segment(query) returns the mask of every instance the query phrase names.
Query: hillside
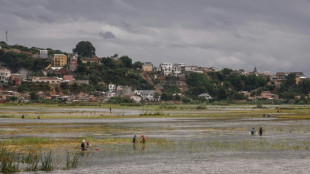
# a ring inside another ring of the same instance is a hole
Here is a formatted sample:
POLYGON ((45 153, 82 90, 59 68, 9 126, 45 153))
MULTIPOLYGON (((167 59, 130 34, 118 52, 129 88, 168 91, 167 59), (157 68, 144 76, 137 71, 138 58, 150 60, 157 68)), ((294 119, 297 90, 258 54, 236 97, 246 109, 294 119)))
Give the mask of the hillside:
MULTIPOLYGON (((208 98, 198 97, 200 95, 210 96, 211 101, 218 101, 225 100, 225 101, 250 99, 251 100, 262 99, 262 92, 269 91, 275 97, 279 96, 285 102, 307 103, 309 101, 310 83, 310 79, 303 79, 297 82, 296 79, 300 79, 298 73, 289 73, 282 79, 274 80, 271 76, 258 74, 255 72, 246 74, 242 71, 238 71, 226 68, 219 71, 203 71, 203 73, 192 71, 182 71, 179 76, 166 75, 161 71, 144 72, 142 69, 143 63, 139 61, 133 63, 131 58, 127 56, 120 57, 116 54, 115 56, 98 58, 96 62, 89 62, 83 63, 84 60, 90 60, 90 58, 79 56, 77 60, 77 65, 74 71, 69 71, 70 57, 69 55, 68 65, 62 67, 77 80, 86 80, 88 84, 80 84, 72 83, 66 84, 62 83, 57 87, 40 87, 28 81, 24 81, 18 88, 19 92, 45 91, 49 95, 69 95, 81 93, 93 94, 97 91, 109 91, 109 84, 113 84, 117 86, 126 86, 133 90, 155 90, 157 96, 161 95, 161 100, 182 100, 186 102, 194 100, 203 101, 208 98)), ((28 70, 28 75, 33 76, 55 75, 61 78, 65 75, 54 73, 50 73, 51 70, 44 70, 50 63, 54 53, 62 53, 58 50, 47 49, 49 53, 48 59, 38 58, 40 48, 29 48, 17 45, 7 45, 1 41, 0 59, 1 67, 9 69, 13 74, 22 68, 28 70)), ((77 47, 76 50, 82 54, 90 56, 95 53, 95 49, 90 42, 79 42, 90 46, 86 47, 77 47), (91 51, 83 50, 90 47, 91 51)), ((13 81, 9 81, 2 84, 4 90, 14 86, 13 81)))

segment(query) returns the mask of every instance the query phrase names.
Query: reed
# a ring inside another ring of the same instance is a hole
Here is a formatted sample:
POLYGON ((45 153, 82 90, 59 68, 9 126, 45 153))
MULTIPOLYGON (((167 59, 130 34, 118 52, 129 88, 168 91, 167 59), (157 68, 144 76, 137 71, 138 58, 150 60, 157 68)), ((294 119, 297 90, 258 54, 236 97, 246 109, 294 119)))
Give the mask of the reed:
POLYGON ((2 148, 0 152, 0 172, 5 173, 15 173, 20 171, 19 166, 19 160, 15 152, 9 152, 7 149, 3 148, 2 148))
POLYGON ((75 152, 72 156, 68 151, 66 158, 66 165, 65 169, 67 170, 72 168, 76 168, 78 164, 78 154, 76 153, 75 152))
POLYGON ((52 171, 54 167, 53 162, 52 156, 52 152, 51 150, 48 154, 43 156, 42 154, 41 159, 41 165, 42 163, 41 170, 44 171, 52 171))

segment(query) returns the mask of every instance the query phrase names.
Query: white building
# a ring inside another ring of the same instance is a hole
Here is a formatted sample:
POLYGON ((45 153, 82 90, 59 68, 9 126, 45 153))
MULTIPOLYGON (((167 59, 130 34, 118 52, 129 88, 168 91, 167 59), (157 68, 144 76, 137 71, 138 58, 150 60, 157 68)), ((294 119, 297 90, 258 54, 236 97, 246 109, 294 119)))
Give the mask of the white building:
POLYGON ((155 97, 156 91, 154 90, 136 90, 135 89, 134 94, 142 97, 142 100, 155 101, 159 100, 156 98, 155 97))
POLYGON ((198 96, 198 97, 202 97, 206 99, 207 100, 212 99, 212 97, 207 93, 203 93, 199 95, 198 96))
POLYGON ((0 76, 5 76, 3 77, 9 78, 11 75, 11 71, 7 69, 0 69, 0 76))
POLYGON ((182 76, 181 75, 183 72, 184 74, 185 68, 186 67, 184 63, 177 63, 179 64, 174 64, 172 68, 172 75, 176 77, 182 76))
POLYGON ((115 92, 116 90, 116 85, 114 84, 109 84, 109 92, 115 92))
POLYGON ((172 74, 172 67, 173 67, 172 63, 161 63, 160 66, 161 71, 163 72, 164 76, 167 76, 172 74))
POLYGON ((114 92, 108 92, 106 93, 108 98, 111 98, 116 96, 116 93, 114 92))
POLYGON ((39 57, 42 58, 48 58, 48 50, 40 50, 40 54, 39 57))
POLYGON ((141 102, 141 98, 142 100, 141 96, 133 95, 135 96, 132 96, 129 98, 133 100, 137 103, 141 102))
POLYGON ((202 69, 197 66, 186 66, 185 68, 185 72, 192 72, 199 73, 203 73, 203 70, 200 70, 202 69))
POLYGON ((11 75, 11 71, 7 69, 0 69, 0 83, 4 83, 7 82, 8 79, 11 75))

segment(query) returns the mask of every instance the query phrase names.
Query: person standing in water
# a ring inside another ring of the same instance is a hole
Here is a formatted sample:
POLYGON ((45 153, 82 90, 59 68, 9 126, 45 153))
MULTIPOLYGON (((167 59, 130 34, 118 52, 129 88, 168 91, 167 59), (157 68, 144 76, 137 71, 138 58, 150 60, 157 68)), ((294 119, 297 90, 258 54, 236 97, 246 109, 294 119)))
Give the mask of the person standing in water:
POLYGON ((86 146, 87 149, 92 147, 90 143, 87 141, 86 146))
POLYGON ((135 134, 132 140, 132 144, 133 143, 139 142, 136 140, 136 136, 135 134))
POLYGON ((259 129, 259 135, 262 136, 263 132, 263 130, 261 126, 259 129))
POLYGON ((87 150, 85 143, 85 140, 82 140, 81 147, 82 152, 83 151, 87 150))
POLYGON ((145 134, 141 134, 142 140, 141 139, 140 143, 146 143, 146 139, 144 135, 145 134))
POLYGON ((255 133, 255 128, 252 128, 251 131, 251 135, 254 135, 255 133))

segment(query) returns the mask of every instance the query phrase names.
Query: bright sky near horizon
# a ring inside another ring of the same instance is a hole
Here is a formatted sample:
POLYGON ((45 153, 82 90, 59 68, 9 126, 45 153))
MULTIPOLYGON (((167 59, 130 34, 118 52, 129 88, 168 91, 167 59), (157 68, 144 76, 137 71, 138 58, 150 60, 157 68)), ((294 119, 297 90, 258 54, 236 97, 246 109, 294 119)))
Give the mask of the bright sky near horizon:
POLYGON ((182 63, 209 67, 214 66, 220 69, 226 67, 234 69, 244 69, 251 72, 256 65, 259 72, 270 71, 274 73, 278 71, 303 72, 310 77, 310 0, 304 0, 190 0, 87 0, 0 0, 0 40, 5 40, 5 30, 9 32, 9 44, 19 44, 31 47, 51 48, 71 52, 77 43, 83 40, 92 42, 99 57, 113 56, 116 52, 120 55, 127 55, 135 61, 150 61, 157 65, 162 62, 182 63))

